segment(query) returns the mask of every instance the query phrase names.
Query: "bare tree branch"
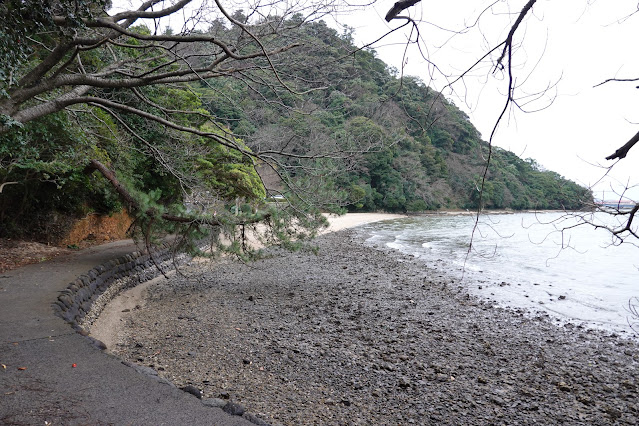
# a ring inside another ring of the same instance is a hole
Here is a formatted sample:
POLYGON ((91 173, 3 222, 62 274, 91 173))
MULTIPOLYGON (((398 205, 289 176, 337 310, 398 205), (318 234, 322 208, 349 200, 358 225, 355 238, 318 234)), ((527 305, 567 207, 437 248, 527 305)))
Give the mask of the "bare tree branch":
POLYGON ((141 18, 146 19, 154 19, 168 16, 184 8, 188 4, 193 0, 181 0, 177 2, 172 6, 156 11, 149 12, 146 10, 164 0, 151 0, 153 1, 148 1, 139 7, 137 11, 125 11, 112 16, 112 19, 116 22, 126 19, 137 19, 141 18))
POLYGON ((621 159, 625 158, 629 151, 639 140, 639 132, 633 136, 628 142, 618 149, 612 154, 606 157, 607 160, 617 159, 621 159))
POLYGON ((515 22, 512 26, 504 42, 505 43, 504 48, 499 58, 497 59, 496 64, 503 67, 502 63, 508 51, 512 51, 512 47, 513 39, 514 35, 522 22, 524 18, 531 9, 536 2, 536 0, 529 0, 520 12, 515 22))
POLYGON ((630 78, 626 79, 616 78, 609 78, 600 83, 599 83, 594 86, 595 88, 601 86, 610 82, 634 82, 639 81, 639 78, 630 78))
POLYGON ((391 9, 387 13, 384 19, 388 22, 398 17, 399 13, 408 8, 413 6, 422 0, 403 0, 395 3, 391 9))
POLYGON ((9 182, 5 182, 1 184, 0 185, 0 194, 1 194, 5 186, 14 184, 18 184, 20 182, 15 181, 11 181, 9 182))

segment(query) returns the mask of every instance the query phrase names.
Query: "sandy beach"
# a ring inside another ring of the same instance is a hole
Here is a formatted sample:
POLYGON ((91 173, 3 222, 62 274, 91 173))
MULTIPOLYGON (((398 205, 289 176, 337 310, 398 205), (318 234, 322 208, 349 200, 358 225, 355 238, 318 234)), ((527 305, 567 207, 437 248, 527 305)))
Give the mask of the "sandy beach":
POLYGON ((344 229, 374 218, 347 216, 330 231, 317 239, 318 253, 290 253, 273 248, 265 258, 247 265, 226 261, 184 267, 181 275, 158 279, 127 292, 111 303, 90 331, 94 337, 104 341, 111 352, 125 360, 155 369, 161 375, 179 386, 193 385, 212 401, 234 401, 269 424, 477 424, 639 424, 639 345, 606 333, 587 330, 573 325, 557 326, 547 316, 527 314, 521 310, 499 308, 470 296, 458 282, 408 256, 364 244, 367 235, 360 229, 344 229))
POLYGON ((339 216, 335 215, 327 215, 330 225, 323 233, 340 231, 341 230, 379 221, 396 219, 406 217, 406 215, 382 213, 350 213, 339 216))

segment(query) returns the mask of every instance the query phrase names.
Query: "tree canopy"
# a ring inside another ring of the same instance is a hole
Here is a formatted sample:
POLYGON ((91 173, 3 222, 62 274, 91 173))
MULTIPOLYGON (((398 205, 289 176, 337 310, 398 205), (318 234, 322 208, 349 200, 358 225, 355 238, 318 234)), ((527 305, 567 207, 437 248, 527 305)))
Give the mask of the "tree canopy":
POLYGON ((0 81, 0 234, 49 232, 61 214, 108 213, 126 207, 136 216, 136 226, 147 238, 172 232, 190 237, 182 241, 194 241, 209 233, 227 233, 227 249, 240 250, 236 230, 254 229, 264 241, 292 244, 309 238, 323 222, 320 211, 344 209, 416 212, 441 208, 578 208, 593 199, 589 191, 507 151, 491 149, 465 115, 454 104, 416 78, 400 77, 370 50, 356 47, 348 30, 341 34, 317 19, 334 11, 335 3, 300 3, 288 8, 282 3, 255 6, 250 10, 228 10, 219 2, 197 4, 181 29, 161 27, 159 19, 188 10, 192 2, 183 0, 170 4, 157 0, 146 1, 136 10, 109 12, 110 4, 69 0, 37 2, 10 0, 0 5, 3 18, 0 81), (273 195, 282 195, 286 202, 274 202, 273 195), (486 156, 492 157, 489 168, 484 168, 486 156))
POLYGON ((329 9, 322 7, 277 10, 283 15, 261 14, 262 6, 254 7, 251 20, 239 10, 227 11, 220 3, 195 5, 194 14, 200 21, 187 20, 181 31, 154 28, 158 19, 185 11, 190 1, 181 0, 170 5, 158 0, 145 1, 138 9, 109 14, 110 3, 68 0, 38 2, 15 0, 2 3, 3 68, 0 74, 0 122, 4 228, 24 226, 17 211, 94 210, 110 211, 121 202, 138 217, 138 229, 149 231, 158 226, 166 231, 232 228, 267 221, 278 238, 302 240, 313 226, 300 233, 294 224, 322 223, 316 204, 292 195, 287 204, 274 209, 265 202, 267 190, 276 191, 286 186, 288 173, 276 160, 276 156, 293 155, 301 162, 322 157, 322 153, 290 153, 273 150, 253 151, 229 130, 228 116, 217 117, 205 108, 203 97, 191 83, 203 82, 202 90, 221 94, 210 81, 224 76, 260 96, 266 92, 271 98, 262 101, 284 103, 280 98, 316 89, 323 82, 294 78, 282 79, 280 62, 283 54, 300 45, 286 34, 329 9), (259 167, 278 176, 272 189, 265 186, 259 167), (226 205, 240 200, 254 207, 231 213, 226 205), (289 13, 309 12, 290 20, 289 13), (19 209, 9 207, 19 199, 19 209), (91 174, 96 169, 104 178, 91 174))

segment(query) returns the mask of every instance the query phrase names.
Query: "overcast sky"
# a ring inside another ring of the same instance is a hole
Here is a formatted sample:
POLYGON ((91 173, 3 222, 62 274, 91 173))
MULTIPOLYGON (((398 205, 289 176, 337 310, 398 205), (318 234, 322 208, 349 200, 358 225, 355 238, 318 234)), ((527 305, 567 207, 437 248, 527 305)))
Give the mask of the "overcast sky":
MULTIPOLYGON (((496 145, 510 150, 524 158, 532 157, 543 166, 586 186, 595 185, 596 197, 612 198, 611 184, 620 191, 630 179, 630 185, 639 183, 639 146, 612 170, 612 178, 596 184, 606 171, 590 164, 611 164, 605 158, 632 137, 639 129, 639 83, 610 83, 596 88, 592 87, 609 78, 639 78, 639 57, 636 53, 636 44, 639 39, 639 15, 623 19, 638 8, 636 0, 596 1, 591 0, 555 1, 541 0, 533 7, 533 13, 521 28, 519 41, 524 41, 514 56, 516 82, 523 83, 520 94, 537 92, 554 85, 547 96, 527 106, 532 110, 543 109, 532 114, 514 110, 500 126, 493 141, 496 145)), ((454 85, 452 93, 446 86, 450 80, 471 65, 491 47, 504 38, 525 1, 498 2, 497 6, 479 19, 479 24, 458 35, 448 30, 461 30, 471 25, 491 1, 467 0, 424 0, 409 10, 410 16, 419 21, 422 50, 441 72, 433 71, 415 45, 410 46, 404 58, 404 47, 408 31, 392 36, 375 45, 380 58, 399 69, 405 63, 404 73, 418 76, 443 93, 470 116, 473 123, 487 140, 504 105, 505 81, 500 73, 492 74, 487 66, 479 67, 473 75, 454 85)), ((387 24, 383 18, 395 1, 381 1, 360 12, 338 17, 339 21, 355 28, 355 37, 360 44, 369 42, 403 22, 398 20, 387 24)), ((632 198, 639 199, 639 189, 634 189, 629 193, 632 198)))
MULTIPOLYGON (((519 32, 518 42, 523 42, 514 55, 515 73, 520 95, 536 93, 550 87, 546 95, 525 107, 539 111, 527 113, 514 109, 501 124, 493 140, 494 144, 512 151, 523 158, 533 158, 544 167, 586 186, 594 187, 596 197, 615 198, 610 186, 619 192, 626 186, 639 184, 639 147, 637 147, 600 182, 607 170, 594 165, 611 165, 604 159, 639 131, 639 83, 610 83, 596 88, 592 87, 609 78, 639 78, 639 56, 636 51, 639 35, 639 15, 623 19, 638 8, 636 0, 599 1, 595 0, 539 0, 519 32)), ((450 89, 446 84, 478 60, 487 50, 503 40, 526 0, 493 1, 481 0, 423 0, 405 12, 419 23, 421 43, 409 45, 404 56, 408 31, 404 29, 389 36, 373 46, 382 60, 398 69, 404 68, 404 74, 417 76, 432 87, 443 92, 446 97, 467 113, 487 141, 504 104, 505 82, 503 73, 491 73, 490 63, 483 65, 450 89), (422 58, 422 53, 439 68, 435 70, 422 58), (496 5, 477 18, 492 2, 496 5)), ((395 20, 388 24, 383 18, 396 0, 379 0, 373 5, 337 16, 337 22, 355 28, 355 39, 359 45, 370 43, 405 21, 395 20)), ((231 10, 248 9, 250 1, 228 0, 223 3, 231 10)), ((114 0, 116 6, 138 6, 140 1, 114 0)), ((183 19, 175 14, 169 24, 178 31, 183 19)), ((639 188, 634 188, 625 195, 639 201, 639 188)), ((328 24, 339 27, 334 21, 328 24)))

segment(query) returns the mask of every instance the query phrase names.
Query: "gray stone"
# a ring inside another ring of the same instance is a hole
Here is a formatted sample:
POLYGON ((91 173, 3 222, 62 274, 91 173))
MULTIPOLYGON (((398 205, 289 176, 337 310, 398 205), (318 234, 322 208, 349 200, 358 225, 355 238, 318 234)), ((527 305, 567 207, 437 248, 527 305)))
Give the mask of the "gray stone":
POLYGON ((237 403, 232 402, 228 402, 222 409, 229 414, 238 416, 242 416, 245 412, 245 408, 241 405, 237 403))
POLYGON ((203 404, 210 407, 223 408, 229 402, 219 398, 205 398, 201 400, 203 404))
POLYGON ((180 389, 195 396, 200 399, 202 399, 203 394, 201 390, 196 387, 192 385, 186 385, 180 389))
POLYGON ((270 426, 270 424, 250 413, 246 412, 241 416, 245 419, 256 425, 261 426, 270 426))

